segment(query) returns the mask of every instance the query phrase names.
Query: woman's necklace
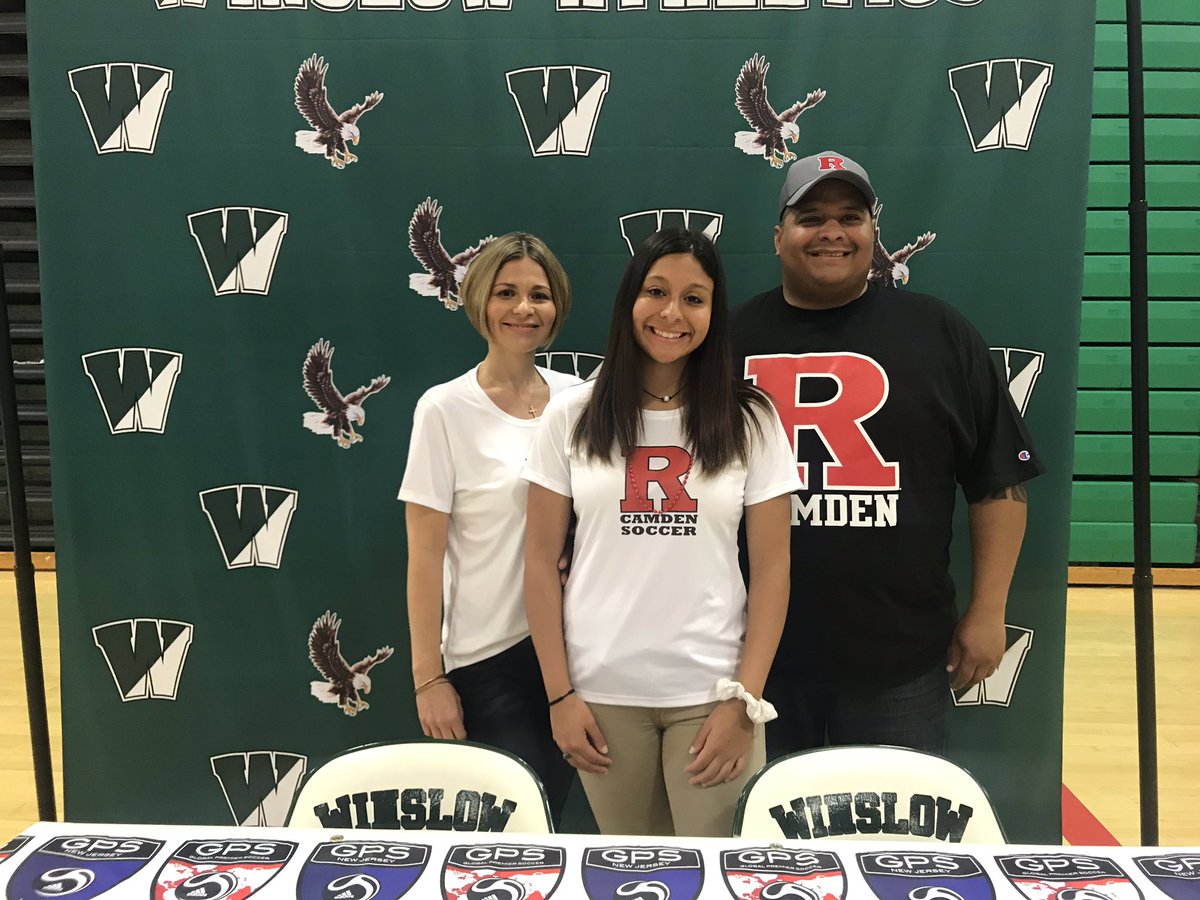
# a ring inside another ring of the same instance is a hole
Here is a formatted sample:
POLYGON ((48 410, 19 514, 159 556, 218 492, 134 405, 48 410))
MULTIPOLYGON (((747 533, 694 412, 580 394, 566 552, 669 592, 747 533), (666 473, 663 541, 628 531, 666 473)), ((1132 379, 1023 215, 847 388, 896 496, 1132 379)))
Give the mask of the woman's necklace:
MULTIPOLYGON (((529 415, 532 418, 537 418, 539 415, 539 411, 534 405, 531 399, 526 398, 524 401, 526 404, 529 415)), ((540 380, 535 384, 531 394, 539 391, 543 384, 540 380)), ((549 387, 547 383, 547 391, 549 391, 549 387)))
POLYGON ((659 395, 654 393, 643 387, 641 388, 643 392, 655 399, 665 404, 670 402, 681 393, 684 387, 682 384, 675 392, 669 395, 659 395))
MULTIPOLYGON (((516 391, 514 386, 513 393, 518 403, 525 403, 529 417, 536 418, 539 416, 539 412, 530 398, 522 398, 516 391)), ((530 393, 536 393, 543 384, 540 378, 534 384, 534 386, 530 393)), ((477 378, 483 375, 483 370, 481 365, 479 374, 477 378)))

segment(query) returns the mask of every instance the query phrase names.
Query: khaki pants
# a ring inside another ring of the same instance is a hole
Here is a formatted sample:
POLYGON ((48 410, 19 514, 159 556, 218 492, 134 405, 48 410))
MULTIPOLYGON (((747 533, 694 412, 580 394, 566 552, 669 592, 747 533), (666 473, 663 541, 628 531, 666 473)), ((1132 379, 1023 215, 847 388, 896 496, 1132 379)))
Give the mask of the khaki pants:
POLYGON ((602 834, 730 837, 735 808, 743 786, 765 762, 764 727, 756 726, 743 771, 733 781, 707 788, 688 784, 689 775, 683 770, 694 758, 688 751, 701 726, 717 702, 683 708, 652 708, 588 704, 607 742, 612 763, 606 775, 578 772, 602 834))

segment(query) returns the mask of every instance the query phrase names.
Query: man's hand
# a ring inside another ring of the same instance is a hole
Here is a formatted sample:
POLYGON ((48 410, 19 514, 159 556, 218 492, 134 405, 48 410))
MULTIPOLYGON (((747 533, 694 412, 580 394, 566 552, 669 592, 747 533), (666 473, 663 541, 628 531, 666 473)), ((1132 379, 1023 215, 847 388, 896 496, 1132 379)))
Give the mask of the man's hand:
POLYGON ((946 670, 953 675, 951 686, 954 690, 968 688, 982 681, 994 673, 1002 660, 1005 648, 1005 627, 1002 610, 997 614, 981 613, 969 608, 960 621, 951 640, 946 670))
POLYGON ((733 699, 722 702, 709 715, 699 730, 691 748, 696 758, 684 769, 690 775, 689 784, 709 787, 730 781, 743 772, 753 736, 753 724, 747 716, 744 701, 733 699))
POLYGON ((461 701, 456 689, 449 681, 440 681, 424 689, 416 697, 418 717, 424 734, 428 737, 443 739, 462 740, 466 738, 461 701))
POLYGON ((1027 490, 1023 483, 999 489, 967 507, 972 550, 972 576, 971 597, 966 610, 955 631, 949 647, 947 671, 953 674, 952 687, 957 690, 973 686, 991 675, 1001 662, 1005 648, 1004 614, 1012 578, 1023 537, 1027 513, 1027 490))
POLYGON ((553 737, 568 763, 578 770, 595 774, 605 774, 611 764, 606 741, 587 704, 577 695, 570 695, 550 708, 550 714, 553 737))

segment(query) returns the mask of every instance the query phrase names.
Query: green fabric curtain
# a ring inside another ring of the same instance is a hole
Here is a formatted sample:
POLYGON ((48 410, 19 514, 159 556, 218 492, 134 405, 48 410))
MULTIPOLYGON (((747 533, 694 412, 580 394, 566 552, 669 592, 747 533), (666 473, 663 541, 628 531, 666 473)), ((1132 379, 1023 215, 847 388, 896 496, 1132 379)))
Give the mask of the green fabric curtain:
MULTIPOLYGON (((1007 613, 1012 645, 1003 673, 960 701, 952 720, 952 754, 985 782, 1013 840, 1059 840, 1063 628, 1094 5, 1033 0, 344 0, 341 0, 125 0, 115 3, 29 5, 31 78, 61 617, 66 813, 73 820, 281 824, 302 774, 349 745, 418 735, 408 663, 403 507, 395 500, 417 396, 477 362, 484 344, 409 248, 409 223, 438 214, 442 247, 452 256, 491 235, 523 228, 546 238, 571 275, 577 300, 550 363, 586 374, 603 348, 612 293, 632 247, 661 224, 684 221, 717 237, 738 302, 779 282, 771 241, 782 171, 734 144, 750 126, 735 106, 735 81, 758 53, 775 110, 824 92, 797 120, 799 133, 785 148, 802 156, 833 146, 866 165, 883 202, 882 243, 892 251, 932 230, 937 240, 909 260, 910 287, 945 298, 979 326, 1005 367, 1049 473, 1031 486, 1031 522, 1007 613), (365 401, 361 440, 346 446, 304 427, 303 362, 320 339, 334 348, 334 380, 344 394, 385 374, 391 383, 365 401), (351 664, 387 644, 397 652, 371 670, 370 707, 353 716, 312 696, 307 637, 326 610, 341 618, 341 652, 351 664), (314 54, 335 113, 383 93, 357 122, 361 140, 333 159, 303 151, 293 82, 314 54)), ((969 588, 966 540, 957 550, 960 595, 969 588)))

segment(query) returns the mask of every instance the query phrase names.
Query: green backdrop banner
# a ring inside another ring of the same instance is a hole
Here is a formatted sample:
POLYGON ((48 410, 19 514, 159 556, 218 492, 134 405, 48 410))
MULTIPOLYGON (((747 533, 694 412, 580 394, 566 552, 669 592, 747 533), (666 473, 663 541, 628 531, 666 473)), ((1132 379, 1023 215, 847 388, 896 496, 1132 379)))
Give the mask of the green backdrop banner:
MULTIPOLYGON (((908 260, 911 288, 939 295, 968 315, 991 343, 1050 471, 1032 485, 1030 527, 1007 614, 1011 646, 1000 673, 956 702, 951 749, 987 785, 1014 840, 1059 841, 1063 629, 1094 4, 1011 0, 551 0, 115 0, 102 3, 30 4, 31 77, 61 616, 66 815, 75 820, 281 824, 302 775, 349 745, 418 735, 407 655, 403 507, 396 500, 416 398, 479 360, 485 348, 457 307, 454 256, 487 236, 523 228, 546 238, 575 284, 576 305, 549 363, 587 374, 603 347, 612 293, 633 246, 660 225, 683 221, 716 237, 738 302, 779 282, 771 239, 784 156, 835 147, 867 165, 882 201, 881 242, 892 251, 930 231, 937 239, 908 260), (365 401, 366 420, 341 442, 306 428, 302 364, 320 339, 334 350, 334 380, 344 394, 385 375, 391 382, 365 401), (352 663, 390 645, 396 653, 370 670, 373 691, 356 716, 313 695, 323 680, 307 657, 308 636, 327 610, 340 618, 341 653, 352 663), (810 101, 774 154, 748 151, 734 89, 740 73, 764 81, 775 110, 810 101), (321 142, 294 102, 296 81, 324 82, 333 110, 356 118, 357 143, 321 142), (427 268, 410 249, 410 231, 445 248, 427 268)), ((967 585, 965 541, 956 549, 960 595, 967 585)))

